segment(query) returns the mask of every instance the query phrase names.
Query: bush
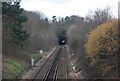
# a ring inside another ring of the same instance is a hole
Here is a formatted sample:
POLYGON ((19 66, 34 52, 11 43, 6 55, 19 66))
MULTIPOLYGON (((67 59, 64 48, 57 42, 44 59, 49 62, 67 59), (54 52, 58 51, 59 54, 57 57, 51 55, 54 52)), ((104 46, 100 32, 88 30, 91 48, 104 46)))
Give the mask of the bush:
POLYGON ((86 50, 87 54, 87 56, 90 60, 91 61, 91 65, 95 67, 98 70, 97 73, 99 75, 103 78, 107 77, 108 78, 115 78, 117 77, 117 73, 118 59, 118 52, 119 54, 118 49, 118 20, 111 20, 109 21, 108 21, 105 23, 99 26, 90 32, 87 37, 87 43, 85 45, 86 50))
POLYGON ((38 55, 33 55, 33 57, 35 61, 36 62, 37 62, 42 59, 42 56, 38 55))

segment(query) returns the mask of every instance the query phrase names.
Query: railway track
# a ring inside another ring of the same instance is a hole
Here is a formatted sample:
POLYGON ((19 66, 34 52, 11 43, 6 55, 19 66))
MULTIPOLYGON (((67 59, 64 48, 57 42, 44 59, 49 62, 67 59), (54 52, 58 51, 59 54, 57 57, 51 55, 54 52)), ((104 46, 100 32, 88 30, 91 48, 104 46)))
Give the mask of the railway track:
POLYGON ((58 65, 58 56, 59 58, 61 48, 60 48, 57 55, 56 56, 53 62, 48 70, 43 78, 43 80, 41 81, 46 81, 50 79, 55 80, 57 79, 57 75, 58 65))
POLYGON ((67 56, 66 47, 64 45, 61 49, 61 52, 58 64, 59 69, 58 70, 58 76, 57 74, 58 78, 59 79, 68 79, 68 72, 67 68, 68 70, 67 61, 67 56))
POLYGON ((32 79, 32 81, 36 81, 34 80, 39 79, 42 81, 50 81, 48 80, 56 81, 60 79, 67 79, 67 63, 66 59, 67 61, 66 57, 67 58, 66 53, 65 49, 66 50, 64 46, 60 46, 60 48, 59 46, 57 50, 56 48, 56 50, 51 56, 43 65, 39 70, 37 73, 36 71, 36 73, 32 79))

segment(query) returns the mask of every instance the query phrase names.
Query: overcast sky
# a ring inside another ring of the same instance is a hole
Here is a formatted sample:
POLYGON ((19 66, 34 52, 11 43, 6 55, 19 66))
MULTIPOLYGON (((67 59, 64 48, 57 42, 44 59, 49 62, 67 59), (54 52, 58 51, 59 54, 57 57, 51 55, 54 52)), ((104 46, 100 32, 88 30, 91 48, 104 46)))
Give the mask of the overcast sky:
POLYGON ((25 9, 25 10, 36 11, 36 10, 39 11, 43 12, 47 17, 52 18, 52 16, 55 16, 53 15, 63 17, 73 15, 78 15, 83 17, 87 15, 90 10, 94 10, 98 8, 102 8, 102 9, 108 6, 110 6, 113 13, 113 15, 117 17, 118 15, 118 3, 120 0, 22 0, 21 5, 21 7, 25 9))

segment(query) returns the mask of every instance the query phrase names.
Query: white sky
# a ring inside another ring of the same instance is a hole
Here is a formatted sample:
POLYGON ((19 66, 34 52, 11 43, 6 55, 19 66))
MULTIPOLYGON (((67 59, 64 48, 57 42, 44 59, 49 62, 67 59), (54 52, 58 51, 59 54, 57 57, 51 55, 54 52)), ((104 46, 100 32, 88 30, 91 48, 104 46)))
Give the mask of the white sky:
POLYGON ((120 0, 22 0, 21 5, 21 7, 25 9, 25 10, 36 11, 36 10, 39 11, 43 12, 47 17, 51 19, 52 17, 52 16, 56 15, 54 16, 66 17, 64 16, 78 15, 83 17, 87 15, 88 13, 88 11, 97 9, 98 8, 102 8, 102 9, 108 6, 110 6, 113 13, 113 15, 117 17, 118 15, 118 3, 120 0))

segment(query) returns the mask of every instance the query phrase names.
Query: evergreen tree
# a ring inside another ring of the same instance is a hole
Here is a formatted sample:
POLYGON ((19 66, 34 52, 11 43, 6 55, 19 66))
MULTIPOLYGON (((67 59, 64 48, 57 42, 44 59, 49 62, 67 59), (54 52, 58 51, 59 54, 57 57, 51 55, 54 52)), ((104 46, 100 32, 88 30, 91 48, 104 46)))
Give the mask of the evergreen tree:
POLYGON ((20 3, 18 2, 13 2, 15 3, 11 2, 4 2, 2 3, 2 7, 3 21, 3 27, 6 27, 11 28, 13 33, 12 36, 16 41, 17 39, 16 43, 17 41, 17 44, 21 44, 22 42, 26 40, 29 35, 26 31, 22 29, 22 22, 23 24, 26 20, 27 22, 27 17, 23 15, 22 14, 23 8, 20 8, 20 3), (7 19, 4 19, 5 18, 7 19))

